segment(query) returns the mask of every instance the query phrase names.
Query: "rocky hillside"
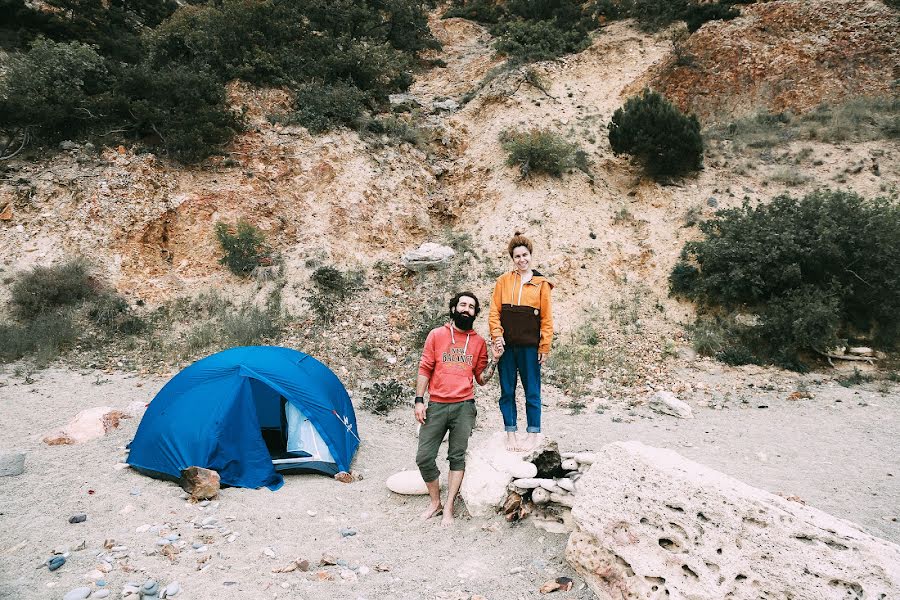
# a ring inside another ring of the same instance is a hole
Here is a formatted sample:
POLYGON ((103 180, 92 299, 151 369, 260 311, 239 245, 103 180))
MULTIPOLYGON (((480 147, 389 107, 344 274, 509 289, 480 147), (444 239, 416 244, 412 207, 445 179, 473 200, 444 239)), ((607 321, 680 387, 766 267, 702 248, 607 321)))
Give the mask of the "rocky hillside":
POLYGON ((668 298, 666 279, 685 241, 698 235, 691 224, 721 208, 767 200, 784 190, 796 195, 827 183, 870 196, 895 190, 900 177, 897 142, 804 143, 806 161, 789 167, 805 177, 788 181, 777 176, 800 147, 792 141, 764 158, 712 143, 699 176, 666 186, 645 179, 626 157, 614 157, 605 133, 611 114, 647 82, 712 123, 714 115, 732 115, 763 108, 801 112, 821 102, 889 92, 898 70, 897 13, 874 1, 782 1, 742 6, 742 16, 730 22, 709 22, 677 49, 691 58, 679 67, 670 32, 642 34, 626 20, 598 29, 590 48, 576 55, 524 68, 499 70, 488 32, 468 20, 431 18, 432 30, 444 47, 433 55, 446 65, 419 73, 408 97, 420 143, 400 142, 346 130, 314 137, 301 128, 272 124, 267 117, 287 104, 284 92, 234 85, 228 90, 234 106, 246 112, 250 125, 222 156, 196 168, 181 168, 134 148, 63 144, 60 152, 36 162, 10 160, 0 183, 0 246, 3 276, 79 254, 89 257, 112 284, 133 303, 148 307, 215 288, 234 298, 259 298, 272 284, 237 279, 222 266, 213 225, 243 219, 261 228, 282 258, 284 304, 294 314, 285 343, 319 353, 357 378, 369 379, 348 346, 367 339, 371 369, 406 382, 412 375, 400 357, 415 351, 409 338, 425 308, 448 297, 452 285, 472 288, 486 298, 497 274, 509 266, 503 247, 516 229, 534 238, 536 266, 556 283, 556 316, 562 338, 589 322, 601 332, 603 350, 619 358, 604 363, 601 380, 615 379, 626 394, 640 395, 653 386, 691 387, 672 375, 672 356, 687 343, 683 325, 691 320, 693 307, 668 298), (591 166, 555 178, 541 176, 522 179, 517 168, 507 166, 498 137, 503 129, 539 127, 556 129, 584 150, 591 166), (313 327, 306 300, 311 269, 324 264, 363 271, 366 282, 324 337, 313 327), (410 275, 399 264, 400 254, 426 241, 452 242, 460 251, 450 274, 410 275), (847 168, 877 161, 879 170, 847 168))

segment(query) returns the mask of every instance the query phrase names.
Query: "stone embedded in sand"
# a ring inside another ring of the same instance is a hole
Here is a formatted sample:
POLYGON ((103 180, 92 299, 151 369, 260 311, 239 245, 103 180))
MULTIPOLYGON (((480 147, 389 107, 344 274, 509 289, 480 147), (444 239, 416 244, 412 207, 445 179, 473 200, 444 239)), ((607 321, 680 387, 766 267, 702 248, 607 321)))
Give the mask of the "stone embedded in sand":
POLYGON ((220 475, 215 471, 196 466, 192 466, 182 471, 180 484, 182 488, 189 493, 192 499, 197 500, 209 499, 214 498, 218 495, 220 487, 220 475))
POLYGON ((763 597, 802 600, 843 600, 849 598, 900 598, 900 546, 868 535, 853 524, 802 504, 791 502, 686 459, 671 451, 648 447, 636 442, 618 442, 602 448, 592 469, 580 480, 573 515, 577 525, 568 542, 566 557, 599 598, 677 598, 753 600, 763 597))
POLYGON ((651 398, 649 402, 649 407, 653 410, 660 413, 675 416, 681 418, 693 418, 692 409, 688 404, 678 399, 673 393, 666 391, 657 391, 651 398))
POLYGON ((18 476, 24 472, 25 453, 16 451, 4 451, 0 453, 0 477, 11 476, 18 476))
POLYGON ((545 504, 550 501, 551 493, 542 487, 538 487, 533 490, 531 495, 532 501, 536 504, 545 504))
POLYGON ((575 483, 569 478, 561 478, 556 480, 557 486, 566 491, 571 493, 575 493, 575 483))
POLYGON ((561 461, 561 468, 566 471, 577 471, 578 467, 578 462, 573 458, 568 458, 561 461))
POLYGON ((63 596, 63 600, 83 600, 87 598, 91 593, 91 588, 85 586, 81 587, 75 588, 67 593, 63 596))
POLYGON ((405 495, 423 495, 428 493, 427 487, 418 470, 406 470, 391 475, 386 481, 386 486, 393 492, 405 495))
POLYGON ((107 407, 95 407, 79 412, 72 421, 65 425, 62 429, 51 432, 44 437, 43 441, 49 445, 68 445, 83 442, 103 436, 111 430, 118 427, 120 420, 130 418, 127 413, 107 407))

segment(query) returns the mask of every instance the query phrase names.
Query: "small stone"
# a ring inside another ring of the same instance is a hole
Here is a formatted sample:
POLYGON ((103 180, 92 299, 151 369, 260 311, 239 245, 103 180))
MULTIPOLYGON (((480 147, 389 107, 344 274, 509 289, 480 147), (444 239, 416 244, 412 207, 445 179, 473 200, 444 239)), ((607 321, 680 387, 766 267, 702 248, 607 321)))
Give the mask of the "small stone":
POLYGON ((54 571, 58 569, 65 564, 66 560, 64 556, 54 556, 47 561, 47 565, 50 571, 54 571))
POLYGON ((157 546, 164 546, 169 544, 171 542, 166 538, 158 538, 155 542, 157 546))
POLYGON ((561 468, 567 471, 572 471, 577 470, 578 466, 577 460, 573 458, 568 458, 561 461, 561 468))
POLYGON ((122 592, 122 596, 125 597, 132 595, 140 594, 140 587, 136 585, 124 585, 122 592))
POLYGON ((351 528, 343 528, 339 530, 342 537, 347 537, 354 536, 358 533, 355 529, 351 528))
POLYGON ((357 582, 358 578, 357 574, 351 570, 342 570, 340 573, 341 578, 346 581, 351 582, 357 582))
POLYGON ((138 496, 142 493, 141 492, 140 488, 132 488, 130 492, 130 495, 134 496, 138 496))
POLYGON ((511 569, 510 569, 509 573, 512 575, 521 574, 521 573, 525 572, 525 568, 520 566, 519 566, 511 569))
POLYGON ((198 506, 203 507, 209 506, 208 505, 212 502, 209 500, 204 500, 198 503, 198 506))
POLYGON ((69 518, 68 522, 72 524, 79 523, 86 521, 87 517, 86 513, 80 513, 73 515, 69 518))
POLYGON ((203 546, 204 544, 201 542, 193 542, 192 544, 192 548, 197 549, 203 546))
POLYGON ((203 553, 207 551, 208 550, 208 546, 206 545, 202 545, 198 547, 194 550, 198 553, 203 553))
POLYGON ((313 517, 314 517, 317 515, 317 511, 312 510, 308 510, 307 512, 308 516, 313 517))
POLYGON ((83 600, 89 596, 92 591, 90 587, 83 586, 73 589, 64 595, 63 600, 83 600))
POLYGON ((178 540, 180 536, 178 533, 172 533, 165 537, 166 540, 173 542, 178 540))
POLYGON ((216 524, 217 520, 217 519, 211 516, 205 518, 201 521, 201 525, 203 526, 212 525, 216 524))
POLYGON ((370 570, 367 566, 363 565, 358 568, 357 572, 358 574, 363 576, 367 575, 370 571, 370 570))
POLYGON ((234 542, 236 538, 236 535, 234 534, 230 534, 226 539, 227 542, 230 543, 234 542))
POLYGON ((168 598, 177 595, 181 591, 181 587, 178 582, 171 582, 165 589, 165 597, 168 598))
POLYGON ((140 591, 143 596, 153 595, 157 595, 159 588, 158 582, 155 580, 149 579, 141 586, 140 591))
POLYGON ((268 547, 267 547, 263 549, 263 554, 268 557, 271 558, 275 558, 276 554, 272 548, 268 547))
POLYGON ((91 598, 97 598, 99 599, 106 598, 111 594, 110 590, 106 589, 102 589, 104 590, 98 590, 92 593, 91 598))
POLYGON ((575 491, 575 483, 571 479, 567 478, 561 478, 556 481, 558 486, 562 489, 572 493, 576 492, 575 491))
POLYGON ((16 476, 22 474, 24 470, 25 453, 21 452, 4 452, 0 454, 0 477, 9 476, 16 476))
POLYGON ((137 533, 145 533, 149 531, 151 526, 147 524, 145 524, 136 528, 135 531, 137 533))
POLYGON ((218 495, 220 487, 220 476, 216 471, 194 466, 192 466, 182 471, 181 486, 195 500, 211 499, 218 495))

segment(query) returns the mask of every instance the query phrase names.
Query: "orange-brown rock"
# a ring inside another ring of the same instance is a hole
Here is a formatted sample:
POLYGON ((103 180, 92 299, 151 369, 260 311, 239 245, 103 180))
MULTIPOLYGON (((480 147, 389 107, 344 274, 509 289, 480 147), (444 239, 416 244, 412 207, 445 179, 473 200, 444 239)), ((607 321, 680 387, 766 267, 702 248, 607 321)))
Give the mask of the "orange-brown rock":
POLYGON ((192 466, 182 471, 181 484, 182 489, 189 493, 193 500, 199 500, 215 498, 218 495, 220 487, 220 476, 216 471, 196 466, 192 466))

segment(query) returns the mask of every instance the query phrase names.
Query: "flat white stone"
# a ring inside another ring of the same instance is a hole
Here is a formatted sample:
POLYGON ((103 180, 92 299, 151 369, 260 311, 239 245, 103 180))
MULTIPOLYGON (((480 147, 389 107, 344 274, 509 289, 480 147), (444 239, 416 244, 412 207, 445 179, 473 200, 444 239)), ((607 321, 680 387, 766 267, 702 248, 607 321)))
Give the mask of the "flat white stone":
POLYGON ((649 407, 653 410, 660 413, 675 416, 681 418, 692 418, 693 416, 691 407, 686 403, 678 399, 673 393, 666 391, 657 391, 651 398, 649 402, 649 407))
POLYGON ((390 476, 386 481, 386 486, 393 492, 404 495, 424 495, 428 493, 426 485, 420 473, 417 469, 413 470, 402 471, 390 476))

